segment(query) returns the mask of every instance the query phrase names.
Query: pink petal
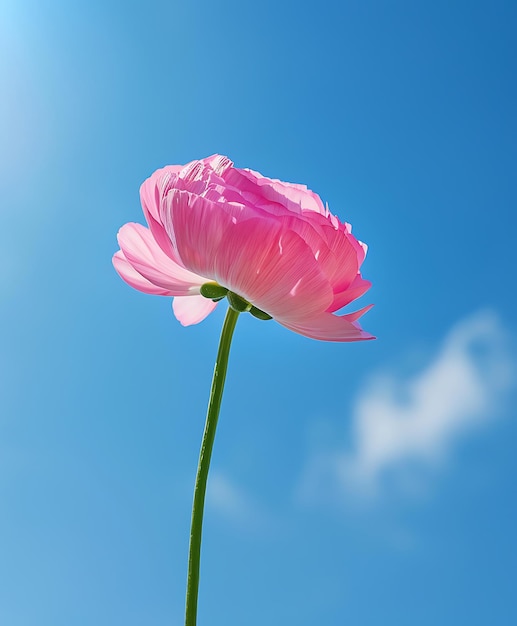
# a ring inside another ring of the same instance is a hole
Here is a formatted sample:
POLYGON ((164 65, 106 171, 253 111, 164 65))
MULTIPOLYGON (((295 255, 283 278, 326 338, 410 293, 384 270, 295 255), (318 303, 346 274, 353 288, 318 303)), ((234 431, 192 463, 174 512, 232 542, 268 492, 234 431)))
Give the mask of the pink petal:
POLYGON ((360 274, 358 274, 350 286, 346 288, 342 291, 335 294, 333 304, 326 310, 331 313, 337 311, 361 296, 371 287, 371 282, 362 278, 360 274))
MULTIPOLYGON (((228 157, 221 155, 215 154, 211 156, 197 161, 193 161, 181 169, 179 177, 187 182, 192 182, 200 180, 206 180, 213 173, 216 177, 221 178, 224 176, 225 172, 233 167, 232 161, 228 157)), ((185 188, 192 191, 189 187, 185 188)))
POLYGON ((216 307, 217 303, 200 295, 191 296, 175 297, 172 303, 174 315, 183 326, 187 326, 199 323, 207 317, 216 307))
POLYGON ((203 164, 210 167, 217 175, 223 177, 226 171, 233 167, 233 162, 227 157, 219 154, 215 154, 202 160, 203 164))
POLYGON ((340 291, 349 286, 357 274, 359 268, 358 263, 356 249, 352 244, 347 234, 340 227, 335 228, 327 218, 305 213, 301 216, 285 216, 280 219, 285 226, 300 235, 305 242, 309 245, 320 267, 322 273, 333 287, 334 291, 340 291))
POLYGON ((172 293, 166 289, 164 289, 153 284, 137 272, 126 259, 123 252, 119 250, 113 257, 112 261, 115 268, 118 273, 123 280, 132 287, 145 293, 156 295, 172 295, 172 293))
POLYGON ((182 166, 168 166, 158 170, 150 177, 144 181, 140 188, 140 196, 142 207, 146 220, 155 240, 165 253, 166 255, 175 260, 173 248, 161 221, 160 208, 164 197, 177 178, 177 173, 182 170, 182 166))
POLYGON ((124 256, 134 269, 151 283, 168 291, 170 295, 182 296, 183 295, 199 293, 199 287, 206 282, 206 279, 187 270, 170 259, 157 244, 150 231, 142 225, 134 223, 128 223, 121 228, 118 234, 118 241, 124 256))
POLYGON ((160 215, 159 211, 161 198, 166 194, 167 188, 177 175, 183 168, 180 164, 173 166, 167 166, 157 170, 147 179, 143 183, 140 188, 142 207, 146 216, 148 215, 157 222, 160 222, 160 215))
POLYGON ((163 223, 171 240, 176 255, 181 261, 183 265, 197 274, 205 277, 210 280, 217 280, 215 274, 215 258, 223 237, 235 224, 237 218, 233 217, 226 209, 232 210, 223 203, 216 203, 188 192, 174 189, 170 191, 167 197, 167 201, 162 211, 163 223))
POLYGON ((346 318, 349 322, 354 322, 364 315, 366 313, 373 308, 374 304, 369 304, 354 312, 342 315, 341 317, 346 318))
POLYGON ((324 272, 335 290, 340 290, 350 285, 356 277, 360 264, 358 257, 355 238, 341 229, 337 230, 329 225, 324 230, 325 237, 331 253, 325 258, 321 258, 324 265, 324 272))
POLYGON ((301 211, 310 211, 325 215, 325 208, 319 196, 303 185, 283 182, 277 179, 271 179, 252 170, 247 169, 234 168, 224 176, 226 181, 231 174, 230 182, 240 189, 244 189, 251 191, 255 186, 255 193, 260 196, 268 200, 279 204, 296 213, 301 213, 301 211))
MULTIPOLYGON (((264 200, 262 196, 252 193, 231 184, 230 179, 235 178, 233 174, 233 163, 226 157, 219 155, 214 155, 199 161, 194 161, 185 166, 178 174, 174 182, 174 186, 177 190, 186 191, 194 195, 200 196, 213 202, 223 203, 227 205, 239 205, 241 213, 244 209, 254 215, 258 211, 263 212, 262 204, 266 203, 268 209, 270 203, 264 200)), ((277 211, 285 212, 285 207, 279 206, 277 211)), ((237 182, 241 179, 240 175, 236 177, 237 182)), ((257 190, 257 186, 252 186, 253 190, 257 190)), ((167 188, 167 193, 171 190, 167 188)))
POLYGON ((350 233, 352 232, 347 232, 347 237, 350 243, 354 248, 357 254, 357 258, 358 268, 360 268, 366 256, 367 250, 367 245, 355 238, 356 237, 350 233))
POLYGON ((245 298, 253 304, 273 316, 280 315, 305 318, 316 315, 330 306, 333 300, 333 293, 330 285, 323 275, 310 248, 297 234, 286 228, 274 216, 240 220, 231 213, 235 208, 222 203, 215 203, 184 191, 170 190, 163 216, 163 221, 175 249, 184 266, 209 279, 214 280, 245 298))
POLYGON ((309 246, 297 234, 286 228, 276 219, 254 218, 232 225, 223 235, 215 259, 215 280, 245 298, 257 307, 275 317, 280 316, 296 319, 314 316, 325 310, 331 304, 333 297, 331 286, 321 272, 318 264, 309 246))
POLYGON ((347 342, 374 339, 375 337, 361 329, 359 325, 355 323, 345 316, 338 316, 328 313, 324 313, 317 318, 296 323, 286 322, 277 318, 278 322, 287 328, 304 336, 318 340, 338 342, 347 342))

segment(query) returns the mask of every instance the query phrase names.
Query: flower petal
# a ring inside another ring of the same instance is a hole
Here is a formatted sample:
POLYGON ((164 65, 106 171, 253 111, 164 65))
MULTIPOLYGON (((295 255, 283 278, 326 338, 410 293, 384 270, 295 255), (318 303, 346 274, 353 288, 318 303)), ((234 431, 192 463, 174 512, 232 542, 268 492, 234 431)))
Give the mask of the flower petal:
POLYGON ((176 260, 174 256, 174 251, 161 220, 160 209, 164 197, 176 179, 183 166, 167 166, 156 171, 147 179, 143 183, 140 188, 140 196, 142 208, 147 222, 155 240, 165 253, 168 256, 176 260))
POLYGON ((272 202, 282 205, 288 212, 299 213, 303 211, 310 211, 325 215, 326 212, 322 202, 318 195, 310 190, 304 185, 283 182, 277 179, 271 179, 259 173, 249 169, 232 168, 223 177, 241 190, 245 190, 249 193, 254 193, 259 197, 264 198, 272 202))
POLYGON ((120 249, 113 257, 112 261, 115 268, 118 273, 123 280, 132 287, 142 292, 154 295, 164 295, 169 296, 173 294, 170 291, 161 287, 155 285, 139 274, 127 260, 120 249))
POLYGON ((318 317, 310 320, 297 322, 285 321, 277 318, 278 322, 287 328, 297 333, 313 339, 320 340, 338 342, 348 342, 374 339, 375 337, 361 329, 359 325, 346 316, 338 316, 328 313, 324 313, 318 317))
POLYGON ((364 294, 371 286, 371 282, 362 278, 359 273, 350 285, 342 291, 335 294, 333 303, 327 310, 328 312, 333 313, 350 303, 364 294))
POLYGON ((187 326, 199 323, 207 317, 216 307, 217 303, 200 295, 175 297, 172 304, 174 315, 183 326, 187 326))
POLYGON ((339 223, 337 228, 331 224, 330 219, 305 212, 300 216, 284 216, 280 218, 285 227, 297 233, 310 247, 323 274, 332 286, 335 291, 340 291, 349 286, 357 274, 359 267, 356 249, 351 240, 353 236, 346 233, 339 223))
POLYGON ((206 282, 206 279, 185 269, 169 258, 157 244, 151 232, 142 225, 134 223, 128 223, 121 228, 118 234, 118 241, 125 258, 133 267, 136 271, 153 284, 168 291, 170 295, 178 296, 199 293, 199 287, 206 282))
POLYGON ((292 230, 282 225, 280 220, 272 216, 240 220, 233 212, 236 208, 220 202, 216 203, 184 191, 171 190, 167 198, 167 206, 162 216, 164 224, 178 256, 185 267, 230 289, 273 317, 277 315, 290 316, 294 319, 314 316, 327 309, 333 301, 332 288, 321 272, 318 264, 309 246, 292 230))
POLYGON ((358 243, 354 236, 343 231, 343 228, 336 229, 333 227, 329 226, 324 229, 325 236, 330 253, 326 259, 321 259, 325 267, 324 272, 331 283, 335 291, 347 288, 354 280, 358 272, 362 259, 359 261, 357 250, 358 243))
POLYGON ((216 203, 186 191, 174 189, 168 193, 167 200, 162 211, 162 220, 177 256, 185 267, 209 280, 217 280, 215 274, 215 258, 224 234, 235 224, 238 219, 225 209, 232 210, 224 203, 216 203))
POLYGON ((333 296, 331 286, 322 274, 309 246, 296 233, 284 228, 280 222, 272 218, 254 218, 232 225, 224 234, 215 258, 215 280, 273 317, 280 316, 296 319, 315 316, 332 304, 333 296))
POLYGON ((354 322, 364 315, 366 313, 373 308, 374 304, 369 304, 354 312, 349 313, 341 316, 340 317, 346 318, 349 322, 354 322))

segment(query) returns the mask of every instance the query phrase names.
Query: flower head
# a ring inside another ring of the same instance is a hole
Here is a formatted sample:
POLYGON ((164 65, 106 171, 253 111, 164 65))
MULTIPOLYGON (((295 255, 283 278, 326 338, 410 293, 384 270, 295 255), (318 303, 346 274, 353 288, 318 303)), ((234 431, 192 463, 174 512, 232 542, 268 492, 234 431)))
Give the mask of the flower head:
POLYGON ((319 197, 305 186, 267 178, 252 170, 235 168, 227 157, 216 155, 182 166, 169 166, 158 170, 142 184, 140 191, 142 206, 148 227, 133 223, 125 224, 118 233, 119 250, 113 257, 114 266, 121 277, 131 286, 146 293, 173 296, 173 313, 184 326, 200 322, 217 306, 217 302, 227 294, 230 304, 251 312, 262 319, 272 318, 289 329, 311 338, 332 341, 354 341, 374 338, 358 326, 357 319, 372 306, 339 316, 334 313, 365 293, 372 283, 361 278, 360 270, 367 248, 352 235, 350 225, 341 222, 324 207, 319 197))

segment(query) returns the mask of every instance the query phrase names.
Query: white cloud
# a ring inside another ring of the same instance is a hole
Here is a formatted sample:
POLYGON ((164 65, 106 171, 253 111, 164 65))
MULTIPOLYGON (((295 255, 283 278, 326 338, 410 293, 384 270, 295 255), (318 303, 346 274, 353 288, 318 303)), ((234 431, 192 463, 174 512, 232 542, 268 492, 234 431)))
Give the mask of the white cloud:
POLYGON ((409 378, 388 373, 372 378, 357 398, 353 410, 353 450, 345 452, 318 453, 311 461, 303 486, 303 493, 315 492, 324 481, 329 485, 371 494, 380 487, 383 477, 390 472, 399 472, 399 478, 408 477, 402 470, 411 463, 426 467, 446 457, 456 439, 478 424, 488 421, 497 413, 504 394, 515 382, 515 371, 508 347, 509 339, 495 313, 484 312, 462 321, 449 332, 434 358, 424 370, 409 378))
POLYGON ((207 506, 220 516, 234 525, 254 531, 268 527, 270 522, 269 517, 263 510, 261 506, 247 493, 241 488, 236 485, 230 478, 220 471, 211 471, 207 488, 207 506))

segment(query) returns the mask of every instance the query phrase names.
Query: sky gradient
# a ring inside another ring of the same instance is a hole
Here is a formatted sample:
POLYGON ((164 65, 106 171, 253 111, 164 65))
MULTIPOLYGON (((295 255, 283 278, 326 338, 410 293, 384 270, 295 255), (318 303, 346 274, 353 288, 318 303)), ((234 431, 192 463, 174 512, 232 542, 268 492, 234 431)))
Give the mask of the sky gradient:
POLYGON ((235 335, 209 483, 201 571, 199 625, 394 626, 504 626, 517 623, 514 583, 517 573, 517 475, 515 235, 517 226, 516 3, 502 1, 284 2, 83 2, 0 0, 0 479, 0 624, 8 626, 181 626, 183 614, 192 490, 212 371, 224 310, 218 310, 198 326, 183 328, 172 315, 170 299, 143 295, 126 286, 111 267, 118 228, 127 221, 143 222, 138 193, 140 183, 157 168, 219 153, 268 176, 309 185, 370 249, 361 272, 374 286, 357 304, 376 303, 361 324, 379 339, 358 344, 326 344, 295 335, 277 324, 240 316, 235 335))

